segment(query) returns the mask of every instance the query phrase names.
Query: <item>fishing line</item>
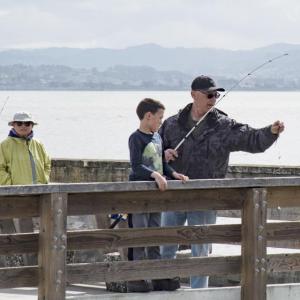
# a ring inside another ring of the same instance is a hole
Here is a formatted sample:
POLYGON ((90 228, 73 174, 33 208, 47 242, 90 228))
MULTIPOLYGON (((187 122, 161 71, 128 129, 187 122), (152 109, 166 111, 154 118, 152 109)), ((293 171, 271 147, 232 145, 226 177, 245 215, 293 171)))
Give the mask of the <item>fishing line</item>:
POLYGON ((274 61, 288 55, 288 53, 284 53, 269 60, 256 67, 242 78, 230 88, 227 91, 215 104, 215 105, 210 108, 197 122, 185 136, 177 145, 174 149, 176 152, 178 149, 185 141, 191 134, 199 125, 205 118, 214 108, 217 104, 221 102, 228 94, 230 92, 236 87, 244 80, 248 77, 250 76, 257 71, 262 68, 266 65, 273 62, 274 61))
POLYGON ((1 109, 0 114, 1 115, 6 105, 9 100, 9 96, 8 95, 1 109))

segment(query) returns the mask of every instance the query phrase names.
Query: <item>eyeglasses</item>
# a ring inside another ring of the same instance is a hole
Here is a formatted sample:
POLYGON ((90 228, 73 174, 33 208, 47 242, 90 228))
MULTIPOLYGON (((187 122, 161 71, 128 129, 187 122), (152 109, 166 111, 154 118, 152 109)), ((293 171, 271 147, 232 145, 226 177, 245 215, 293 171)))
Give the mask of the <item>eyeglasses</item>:
POLYGON ((23 125, 27 127, 30 127, 28 126, 33 125, 33 123, 28 121, 29 122, 25 122, 17 121, 13 123, 15 123, 18 127, 21 127, 23 125))
POLYGON ((216 99, 218 99, 220 97, 220 93, 218 92, 211 93, 201 92, 205 94, 206 94, 206 95, 208 99, 212 99, 214 97, 216 99))
POLYGON ((201 90, 196 90, 199 91, 207 96, 208 99, 212 99, 213 97, 217 99, 220 97, 220 93, 218 92, 208 92, 201 90))
POLYGON ((210 99, 214 97, 217 99, 220 97, 220 93, 216 92, 215 93, 211 93, 207 94, 207 98, 210 99))

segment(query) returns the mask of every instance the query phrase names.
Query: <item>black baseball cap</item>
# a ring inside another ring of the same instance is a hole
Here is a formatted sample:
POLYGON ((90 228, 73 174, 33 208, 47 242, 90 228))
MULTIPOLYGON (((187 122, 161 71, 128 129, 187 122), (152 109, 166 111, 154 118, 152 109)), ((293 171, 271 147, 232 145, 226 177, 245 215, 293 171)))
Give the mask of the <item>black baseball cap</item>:
POLYGON ((211 78, 207 76, 202 75, 197 77, 192 81, 191 88, 192 90, 209 91, 219 91, 223 92, 226 90, 223 88, 217 87, 215 81, 211 78))

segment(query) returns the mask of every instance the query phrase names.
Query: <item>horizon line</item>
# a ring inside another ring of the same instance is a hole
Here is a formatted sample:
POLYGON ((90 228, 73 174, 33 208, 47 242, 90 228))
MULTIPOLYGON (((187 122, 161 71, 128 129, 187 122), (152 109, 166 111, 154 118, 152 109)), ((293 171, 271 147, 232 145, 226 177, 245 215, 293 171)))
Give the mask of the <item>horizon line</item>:
POLYGON ((138 44, 124 47, 116 48, 110 47, 112 48, 104 47, 91 47, 69 46, 52 46, 30 47, 14 47, 0 48, 0 52, 9 51, 13 51, 17 50, 21 51, 32 50, 36 50, 59 49, 66 49, 89 50, 95 50, 99 49, 108 50, 125 50, 133 48, 139 48, 147 46, 150 47, 154 47, 166 49, 187 49, 185 50, 207 49, 220 50, 236 52, 237 51, 251 51, 259 49, 267 48, 275 46, 300 46, 300 44, 283 42, 279 42, 277 43, 268 44, 263 46, 259 46, 252 48, 237 49, 221 48, 211 47, 207 46, 203 47, 190 47, 180 46, 168 47, 160 45, 156 43, 150 43, 138 44))

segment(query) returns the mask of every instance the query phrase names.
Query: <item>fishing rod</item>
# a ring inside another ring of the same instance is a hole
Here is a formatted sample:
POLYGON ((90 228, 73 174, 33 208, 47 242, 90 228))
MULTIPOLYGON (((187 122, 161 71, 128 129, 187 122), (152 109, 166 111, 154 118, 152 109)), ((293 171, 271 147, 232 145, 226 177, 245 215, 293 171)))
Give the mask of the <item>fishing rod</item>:
POLYGON ((288 53, 284 53, 269 60, 261 64, 248 73, 230 88, 228 90, 215 104, 215 105, 210 108, 197 122, 190 130, 185 136, 177 145, 174 149, 176 152, 178 149, 192 133, 199 125, 205 118, 214 108, 217 104, 221 102, 228 94, 231 91, 236 87, 244 80, 248 77, 250 76, 257 71, 262 68, 266 65, 273 62, 274 61, 288 55, 288 53))
POLYGON ((128 215, 129 214, 119 214, 119 216, 118 214, 113 222, 112 222, 108 228, 111 229, 115 228, 118 223, 122 220, 126 221, 125 220, 127 219, 128 215))
MULTIPOLYGON (((200 119, 195 125, 185 136, 178 144, 175 148, 174 150, 177 150, 185 141, 190 135, 199 125, 204 119, 207 115, 223 98, 227 96, 230 91, 231 91, 237 86, 244 80, 248 77, 252 75, 252 74, 266 65, 276 60, 288 55, 288 52, 283 54, 275 57, 271 59, 256 67, 242 78, 230 88, 227 91, 216 103, 216 104, 207 111, 200 119)), ((109 229, 113 229, 121 220, 125 218, 126 220, 127 215, 125 214, 121 214, 117 216, 117 217, 109 227, 109 229)))
POLYGON ((9 96, 8 95, 1 109, 0 114, 1 115, 6 105, 9 100, 9 96))

